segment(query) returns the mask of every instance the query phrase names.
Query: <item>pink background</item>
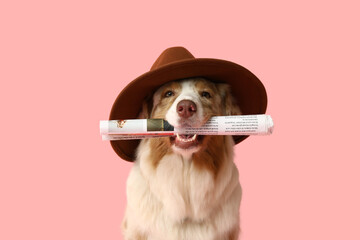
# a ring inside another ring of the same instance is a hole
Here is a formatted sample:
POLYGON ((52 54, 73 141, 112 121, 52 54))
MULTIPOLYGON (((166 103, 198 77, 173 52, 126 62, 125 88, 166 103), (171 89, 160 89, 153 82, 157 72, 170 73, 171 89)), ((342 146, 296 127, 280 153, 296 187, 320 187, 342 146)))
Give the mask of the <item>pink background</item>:
POLYGON ((119 227, 125 207, 125 183, 131 164, 119 159, 112 150, 108 142, 102 142, 99 133, 99 120, 107 119, 113 102, 122 88, 139 75, 147 71, 164 48, 180 45, 185 46, 197 57, 209 57, 229 60, 241 64, 256 74, 265 85, 269 98, 268 113, 272 115, 276 125, 274 135, 267 137, 252 137, 236 147, 236 159, 244 192, 241 213, 242 240, 259 239, 295 240, 300 239, 360 239, 360 217, 359 90, 359 55, 359 5, 354 1, 283 1, 224 1, 220 4, 209 1, 176 2, 168 1, 65 1, 0 1, 0 14, 1 147, 0 156, 0 239, 122 239, 119 227))

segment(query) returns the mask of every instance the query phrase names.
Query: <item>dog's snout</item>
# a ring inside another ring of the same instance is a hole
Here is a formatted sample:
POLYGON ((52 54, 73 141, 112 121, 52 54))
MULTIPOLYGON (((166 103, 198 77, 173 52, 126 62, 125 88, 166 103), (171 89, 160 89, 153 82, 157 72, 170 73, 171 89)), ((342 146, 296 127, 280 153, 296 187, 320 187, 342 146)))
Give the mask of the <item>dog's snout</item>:
POLYGON ((193 101, 187 100, 181 100, 177 105, 177 112, 179 116, 183 118, 187 118, 191 117, 195 112, 196 114, 197 109, 196 105, 193 101))

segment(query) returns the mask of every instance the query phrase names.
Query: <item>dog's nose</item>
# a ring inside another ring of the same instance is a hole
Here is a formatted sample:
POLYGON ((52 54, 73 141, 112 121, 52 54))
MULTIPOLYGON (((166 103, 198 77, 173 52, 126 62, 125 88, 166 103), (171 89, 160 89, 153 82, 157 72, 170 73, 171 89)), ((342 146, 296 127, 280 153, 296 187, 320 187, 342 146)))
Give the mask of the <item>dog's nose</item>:
POLYGON ((188 100, 181 100, 177 105, 177 111, 180 117, 184 118, 188 118, 192 116, 197 110, 196 104, 192 101, 188 100))

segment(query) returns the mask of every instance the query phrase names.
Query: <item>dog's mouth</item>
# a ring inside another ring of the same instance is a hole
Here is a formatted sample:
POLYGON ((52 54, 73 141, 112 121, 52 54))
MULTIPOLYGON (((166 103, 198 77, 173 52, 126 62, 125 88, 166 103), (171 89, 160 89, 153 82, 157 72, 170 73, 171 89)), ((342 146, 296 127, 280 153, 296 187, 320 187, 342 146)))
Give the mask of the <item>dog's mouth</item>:
POLYGON ((176 134, 175 136, 171 137, 170 138, 171 143, 175 145, 177 147, 183 149, 188 149, 196 147, 201 144, 203 137, 203 136, 195 134, 185 135, 187 134, 176 134))

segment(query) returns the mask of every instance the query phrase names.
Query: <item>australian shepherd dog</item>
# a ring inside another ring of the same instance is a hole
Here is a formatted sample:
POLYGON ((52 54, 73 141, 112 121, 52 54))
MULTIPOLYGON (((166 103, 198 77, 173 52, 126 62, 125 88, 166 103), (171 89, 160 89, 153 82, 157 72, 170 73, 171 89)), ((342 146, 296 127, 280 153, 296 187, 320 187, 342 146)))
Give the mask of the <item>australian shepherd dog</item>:
MULTIPOLYGON (((237 240, 239 233, 239 210, 242 190, 239 181, 238 171, 233 161, 233 150, 234 142, 231 136, 178 135, 172 137, 142 139, 137 151, 137 157, 128 178, 127 185, 127 206, 122 226, 125 240, 237 240)), ((226 84, 214 83, 203 78, 192 78, 170 82, 162 86, 143 103, 139 118, 163 118, 176 128, 189 127, 200 127, 213 116, 234 115, 240 115, 241 113, 231 94, 230 87, 226 84)))

